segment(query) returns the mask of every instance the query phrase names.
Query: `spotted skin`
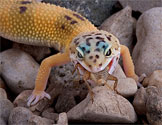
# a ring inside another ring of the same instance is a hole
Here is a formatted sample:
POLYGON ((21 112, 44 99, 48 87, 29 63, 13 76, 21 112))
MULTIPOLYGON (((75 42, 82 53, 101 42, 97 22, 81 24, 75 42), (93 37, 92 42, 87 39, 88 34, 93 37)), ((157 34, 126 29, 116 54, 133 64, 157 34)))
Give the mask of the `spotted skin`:
POLYGON ((54 66, 62 65, 72 61, 75 65, 79 64, 86 72, 92 73, 98 76, 98 72, 102 71, 107 69, 110 74, 112 73, 116 65, 121 54, 123 58, 123 64, 126 75, 135 79, 138 79, 134 71, 134 67, 128 48, 124 46, 119 44, 119 40, 113 35, 105 31, 100 31, 92 24, 85 18, 79 14, 68 9, 63 8, 58 6, 44 3, 36 2, 39 0, 0 0, 0 36, 17 42, 32 45, 53 47, 61 52, 51 56, 43 60, 40 66, 37 77, 35 83, 35 87, 31 95, 28 99, 28 106, 36 104, 40 99, 46 98, 50 99, 50 95, 44 91, 47 83, 51 68, 54 66))

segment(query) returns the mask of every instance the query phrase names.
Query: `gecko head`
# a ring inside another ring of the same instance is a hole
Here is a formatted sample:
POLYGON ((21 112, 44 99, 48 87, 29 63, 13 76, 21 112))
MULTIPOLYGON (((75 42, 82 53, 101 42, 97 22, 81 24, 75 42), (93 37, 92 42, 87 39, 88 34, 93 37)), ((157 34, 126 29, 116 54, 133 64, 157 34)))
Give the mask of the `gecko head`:
POLYGON ((96 31, 94 32, 88 32, 80 34, 76 37, 73 40, 70 45, 70 57, 74 65, 78 63, 82 65, 84 68, 90 72, 96 73, 105 69, 106 67, 110 67, 115 56, 117 58, 120 53, 120 47, 119 42, 117 38, 111 34, 105 31, 96 31))

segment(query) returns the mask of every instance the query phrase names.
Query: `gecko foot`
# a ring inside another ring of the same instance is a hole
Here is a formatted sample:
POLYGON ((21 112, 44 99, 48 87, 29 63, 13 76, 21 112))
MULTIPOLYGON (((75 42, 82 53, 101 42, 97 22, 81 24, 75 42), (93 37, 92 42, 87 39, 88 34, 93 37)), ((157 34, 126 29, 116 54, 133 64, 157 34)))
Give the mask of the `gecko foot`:
POLYGON ((31 96, 28 97, 27 102, 27 106, 29 107, 36 104, 38 101, 46 97, 46 98, 51 99, 50 95, 44 91, 36 91, 34 90, 31 96))

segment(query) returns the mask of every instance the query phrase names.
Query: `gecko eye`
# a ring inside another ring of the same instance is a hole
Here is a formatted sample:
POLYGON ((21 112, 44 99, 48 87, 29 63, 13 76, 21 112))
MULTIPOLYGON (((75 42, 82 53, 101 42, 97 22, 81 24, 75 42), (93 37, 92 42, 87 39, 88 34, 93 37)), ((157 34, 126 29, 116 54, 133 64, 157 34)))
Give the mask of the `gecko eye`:
POLYGON ((106 57, 110 56, 112 52, 111 49, 106 49, 105 51, 105 55, 106 57))
POLYGON ((81 48, 79 47, 77 47, 76 50, 78 51, 77 55, 79 58, 83 58, 84 56, 84 54, 81 48))

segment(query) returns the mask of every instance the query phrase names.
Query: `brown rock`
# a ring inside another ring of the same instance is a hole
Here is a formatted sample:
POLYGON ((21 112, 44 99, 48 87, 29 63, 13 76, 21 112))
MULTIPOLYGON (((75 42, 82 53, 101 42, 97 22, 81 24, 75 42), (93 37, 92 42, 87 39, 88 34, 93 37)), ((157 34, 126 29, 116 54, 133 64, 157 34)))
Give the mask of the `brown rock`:
POLYGON ((5 90, 1 88, 0 89, 0 100, 3 99, 7 99, 7 94, 5 90))
POLYGON ((60 112, 58 121, 56 125, 68 125, 68 121, 67 114, 65 113, 61 113, 60 112))
POLYGON ((1 60, 0 61, 1 62, 0 64, 2 68, 1 71, 2 76, 6 82, 7 86, 15 93, 17 94, 23 91, 24 90, 29 89, 33 89, 35 84, 35 80, 38 70, 39 66, 30 55, 27 54, 22 51, 14 49, 8 49, 10 50, 3 51, 0 55, 1 60))
MULTIPOLYGON (((5 89, 6 87, 4 82, 1 78, 0 76, 0 88, 1 88, 5 89)), ((1 70, 1 66, 0 68, 1 70)))
POLYGON ((145 78, 142 84, 144 85, 142 86, 156 86, 158 88, 162 88, 162 70, 157 70, 153 72, 149 77, 145 78))
POLYGON ((146 75, 150 75, 153 71, 162 69, 162 47, 161 42, 162 44, 162 31, 160 25, 161 27, 162 17, 162 7, 158 7, 149 10, 143 13, 140 17, 137 23, 136 31, 137 37, 137 43, 133 51, 133 58, 135 66, 136 73, 140 76, 141 74, 145 73, 146 75))
POLYGON ((133 105, 135 109, 136 112, 140 115, 145 115, 146 113, 146 106, 147 96, 148 96, 146 92, 145 88, 141 87, 137 92, 133 101, 133 105))
POLYGON ((29 54, 38 62, 39 62, 51 53, 51 49, 50 51, 49 47, 45 47, 35 46, 22 44, 18 43, 14 43, 13 46, 13 48, 22 50, 23 51, 29 54))
POLYGON ((42 117, 56 121, 58 120, 59 116, 59 114, 58 113, 54 113, 54 109, 53 108, 49 108, 45 110, 42 112, 42 117))
POLYGON ((106 87, 102 86, 100 87, 96 87, 93 89, 94 95, 94 100, 92 104, 92 101, 89 94, 88 94, 87 98, 80 103, 69 111, 67 114, 70 121, 84 121, 88 122, 110 123, 132 123, 136 122, 137 119, 136 114, 132 105, 126 99, 121 96, 116 94, 111 91, 109 91, 106 87))
POLYGON ((99 29, 107 31, 113 34, 119 39, 120 43, 127 46, 132 50, 132 47, 133 37, 135 33, 134 30, 135 32, 134 28, 135 30, 136 21, 133 17, 132 19, 131 13, 132 15, 132 9, 129 7, 127 7, 113 15, 103 22, 99 28, 99 29))

